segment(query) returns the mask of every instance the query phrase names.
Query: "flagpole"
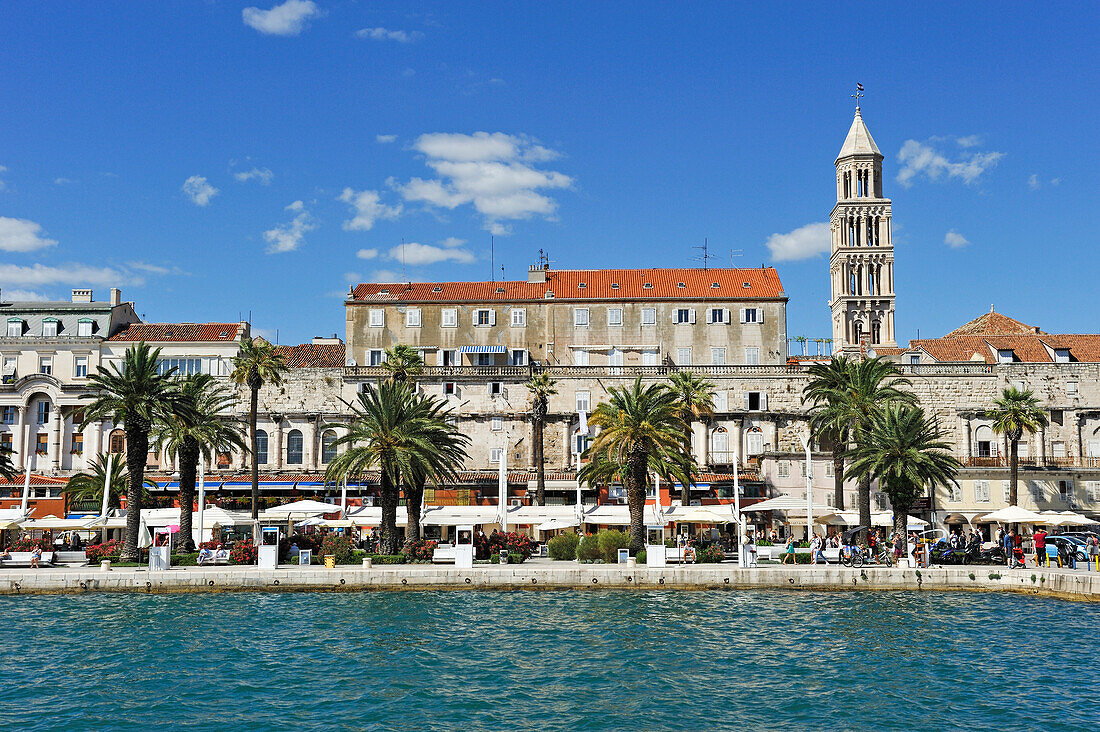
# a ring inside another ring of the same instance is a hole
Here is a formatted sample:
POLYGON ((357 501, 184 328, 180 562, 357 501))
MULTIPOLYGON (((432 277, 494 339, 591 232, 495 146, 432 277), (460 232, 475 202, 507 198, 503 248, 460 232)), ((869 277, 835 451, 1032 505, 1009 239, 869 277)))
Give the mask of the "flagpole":
POLYGON ((508 531, 507 502, 507 451, 508 449, 507 440, 504 440, 499 463, 498 480, 498 501, 499 505, 501 530, 505 533, 508 531))
POLYGON ((37 452, 31 452, 26 462, 24 484, 21 502, 21 512, 24 519, 27 517, 30 491, 30 479, 32 467, 37 461, 37 452))
MULTIPOLYGON (((198 505, 198 513, 197 517, 198 523, 198 539, 196 542, 196 546, 202 543, 203 538, 204 524, 205 490, 205 477, 204 462, 200 457, 198 469, 198 475, 199 485, 198 496, 199 500, 198 505)), ((194 532, 192 537, 194 541, 194 532)))
POLYGON ((107 534, 107 516, 109 509, 109 499, 113 466, 113 453, 107 453, 105 468, 105 474, 103 495, 102 499, 100 519, 103 523, 101 538, 101 543, 105 543, 107 534))

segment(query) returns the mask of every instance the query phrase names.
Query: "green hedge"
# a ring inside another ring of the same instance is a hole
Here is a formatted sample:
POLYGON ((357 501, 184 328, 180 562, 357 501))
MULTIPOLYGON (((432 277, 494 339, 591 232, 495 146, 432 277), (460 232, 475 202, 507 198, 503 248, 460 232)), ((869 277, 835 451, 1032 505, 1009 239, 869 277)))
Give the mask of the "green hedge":
POLYGON ((577 549, 580 542, 580 537, 575 533, 571 532, 567 532, 551 538, 548 543, 548 551, 550 559, 570 561, 576 559, 577 555, 577 549))
POLYGON ((576 558, 581 561, 586 562, 590 562, 598 559, 602 559, 602 555, 597 536, 590 534, 580 539, 576 552, 576 558))
POLYGON ((620 530, 601 530, 597 535, 601 555, 605 563, 618 563, 618 549, 629 548, 630 540, 628 535, 620 530))

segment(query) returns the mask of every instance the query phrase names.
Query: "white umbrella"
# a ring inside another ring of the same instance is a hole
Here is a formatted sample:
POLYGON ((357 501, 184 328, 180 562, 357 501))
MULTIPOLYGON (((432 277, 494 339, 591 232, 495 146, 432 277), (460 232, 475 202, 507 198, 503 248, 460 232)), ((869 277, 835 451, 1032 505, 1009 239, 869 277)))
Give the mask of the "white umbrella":
POLYGON ((340 512, 340 507, 335 505, 313 500, 301 500, 279 506, 266 509, 261 514, 261 518, 280 518, 285 519, 291 516, 299 515, 306 516, 340 512))
POLYGON ((1039 514, 1043 519, 1043 523, 1050 526, 1083 526, 1093 524, 1097 522, 1082 515, 1069 511, 1062 512, 1048 511, 1044 511, 1039 514))
POLYGON ((988 523, 993 522, 1005 524, 1008 523, 1016 523, 1043 524, 1046 518, 1040 514, 1015 506, 1010 506, 1005 508, 985 514, 981 517, 980 521, 988 523))
MULTIPOLYGON (((807 511, 807 500, 801 496, 783 495, 750 505, 741 507, 742 512, 750 512, 774 510, 796 512, 805 515, 807 511)), ((831 512, 831 507, 818 504, 812 506, 814 514, 823 514, 831 512)))

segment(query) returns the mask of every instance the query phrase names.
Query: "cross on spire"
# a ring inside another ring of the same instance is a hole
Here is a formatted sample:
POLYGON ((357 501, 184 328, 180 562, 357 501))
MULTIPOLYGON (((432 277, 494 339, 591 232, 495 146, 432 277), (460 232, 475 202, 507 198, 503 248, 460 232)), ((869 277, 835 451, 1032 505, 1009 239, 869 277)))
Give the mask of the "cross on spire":
POLYGON ((859 100, 864 96, 863 91, 863 86, 861 83, 857 83, 857 89, 856 93, 849 95, 855 99, 857 112, 860 108, 860 104, 859 100))

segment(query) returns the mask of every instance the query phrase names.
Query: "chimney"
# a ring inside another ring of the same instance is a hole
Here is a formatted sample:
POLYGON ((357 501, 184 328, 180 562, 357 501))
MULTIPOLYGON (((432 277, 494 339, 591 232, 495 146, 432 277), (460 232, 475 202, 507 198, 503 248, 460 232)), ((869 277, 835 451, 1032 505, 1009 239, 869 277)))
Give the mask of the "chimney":
POLYGON ((89 289, 73 289, 71 292, 71 301, 74 303, 89 303, 93 302, 93 290, 89 289))
POLYGON ((528 283, 546 283, 546 275, 547 269, 540 265, 530 265, 528 273, 528 283))
POLYGON ((121 305, 121 290, 117 288, 110 288, 110 305, 113 307, 121 305))

